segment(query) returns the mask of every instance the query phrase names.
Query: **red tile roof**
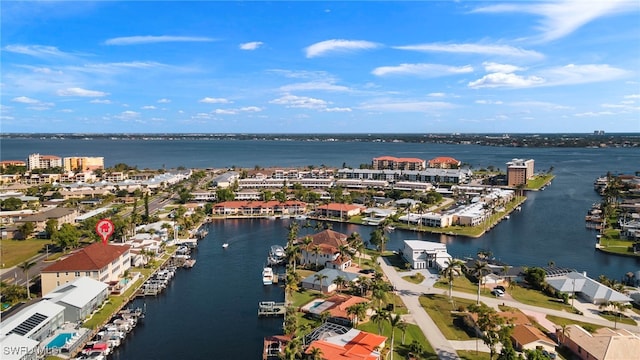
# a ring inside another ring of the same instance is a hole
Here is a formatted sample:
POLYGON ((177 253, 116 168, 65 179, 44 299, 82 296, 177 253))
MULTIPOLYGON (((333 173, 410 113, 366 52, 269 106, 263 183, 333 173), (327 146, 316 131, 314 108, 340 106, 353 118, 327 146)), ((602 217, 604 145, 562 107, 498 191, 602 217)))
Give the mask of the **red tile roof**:
POLYGON ((383 346, 388 337, 386 337, 362 331, 360 331, 353 339, 343 346, 342 346, 321 340, 317 340, 311 343, 306 353, 310 353, 312 349, 316 347, 321 349, 323 359, 340 360, 338 359, 369 360, 378 360, 379 356, 375 352, 380 350, 378 346, 383 346))
POLYGON ((336 211, 343 211, 345 212, 357 209, 364 209, 364 207, 360 206, 347 204, 337 203, 329 203, 331 204, 322 205, 317 207, 317 209, 321 210, 336 211))
POLYGON ((310 246, 310 250, 315 244, 319 246, 328 253, 335 253, 341 245, 347 245, 346 241, 348 237, 347 235, 328 229, 312 235, 307 235, 300 237, 295 241, 302 245, 305 238, 309 237, 313 240, 310 246))
POLYGON ((429 164, 439 164, 443 163, 454 164, 458 164, 461 162, 460 161, 451 157, 436 157, 436 158, 429 160, 429 164))
POLYGON ((65 258, 58 261, 42 270, 42 272, 80 271, 97 271, 103 268, 126 252, 131 249, 129 245, 119 245, 105 244, 98 242, 88 246, 65 258))
POLYGON ((513 330, 512 337, 516 342, 522 346, 538 341, 543 341, 552 344, 555 342, 552 340, 541 331, 537 328, 531 325, 516 325, 513 330))

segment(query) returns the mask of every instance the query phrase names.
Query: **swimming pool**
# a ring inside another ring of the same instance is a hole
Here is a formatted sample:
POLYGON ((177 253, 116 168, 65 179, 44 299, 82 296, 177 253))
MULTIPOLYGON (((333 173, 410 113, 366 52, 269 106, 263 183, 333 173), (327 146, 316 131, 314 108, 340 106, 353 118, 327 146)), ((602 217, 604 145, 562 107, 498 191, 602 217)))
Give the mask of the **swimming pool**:
POLYGON ((68 339, 72 338, 74 334, 72 333, 62 333, 60 334, 59 334, 53 339, 48 343, 46 347, 51 349, 52 348, 62 348, 66 343, 68 339))

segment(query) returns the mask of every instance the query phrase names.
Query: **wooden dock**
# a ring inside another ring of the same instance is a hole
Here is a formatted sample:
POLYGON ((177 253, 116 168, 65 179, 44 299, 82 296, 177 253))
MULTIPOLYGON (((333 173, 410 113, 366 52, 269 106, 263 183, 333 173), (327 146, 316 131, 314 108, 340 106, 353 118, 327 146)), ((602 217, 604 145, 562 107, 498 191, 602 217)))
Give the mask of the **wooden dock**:
POLYGON ((265 316, 279 316, 284 315, 286 311, 286 307, 284 302, 263 301, 258 304, 258 317, 265 316))

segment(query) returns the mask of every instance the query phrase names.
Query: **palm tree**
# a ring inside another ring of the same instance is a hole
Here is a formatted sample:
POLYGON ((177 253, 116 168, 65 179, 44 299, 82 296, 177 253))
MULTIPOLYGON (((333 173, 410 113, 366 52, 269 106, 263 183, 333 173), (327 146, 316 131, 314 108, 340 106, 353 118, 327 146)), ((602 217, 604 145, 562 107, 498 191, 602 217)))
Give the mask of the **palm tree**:
POLYGON ((27 298, 30 299, 30 286, 29 269, 36 265, 36 262, 33 262, 28 260, 23 263, 17 266, 25 273, 26 277, 26 282, 27 298))
POLYGON ((319 255, 321 251, 321 247, 319 245, 315 245, 312 250, 313 254, 314 254, 315 262, 315 268, 317 271, 318 265, 318 261, 319 255))
POLYGON ((347 279, 343 276, 340 275, 335 278, 333 283, 337 286, 338 291, 340 291, 346 284, 347 283, 347 279))
POLYGON ((324 274, 318 273, 317 272, 314 276, 314 284, 317 280, 319 282, 320 286, 320 291, 322 294, 323 282, 324 280, 328 278, 328 276, 324 274))
POLYGON ((408 325, 404 320, 399 320, 401 321, 397 324, 397 328, 402 332, 402 345, 404 345, 405 341, 405 336, 408 325))
POLYGON ((296 264, 301 255, 300 250, 300 248, 296 245, 291 245, 286 247, 286 255, 288 259, 289 263, 289 264, 293 266, 293 270, 295 273, 296 269, 296 264))
POLYGON ((465 267, 465 263, 460 260, 456 259, 445 260, 446 267, 442 270, 444 276, 448 278, 449 284, 449 298, 452 299, 452 290, 454 277, 461 269, 465 267))
POLYGON ((477 304, 481 303, 480 302, 480 293, 482 284, 482 280, 484 276, 490 273, 491 273, 491 269, 489 267, 487 262, 483 261, 475 261, 474 265, 472 270, 474 275, 478 279, 478 283, 477 304))
POLYGON ((391 329, 391 343, 390 352, 391 356, 390 360, 393 360, 394 336, 395 338, 395 329, 402 321, 401 316, 397 314, 391 314, 390 312, 388 319, 391 329))
POLYGON ((378 325, 378 335, 380 335, 382 331, 382 325, 383 323, 388 317, 387 311, 381 308, 378 308, 375 313, 371 316, 371 321, 372 321, 378 325))
POLYGON ((357 326, 360 320, 366 317, 366 313, 367 307, 366 303, 362 302, 361 303, 357 303, 348 307, 347 310, 347 314, 351 315, 355 318, 352 319, 353 325, 354 323, 354 328, 357 328, 357 326))
POLYGON ((310 349, 309 349, 307 355, 308 353, 308 358, 311 360, 321 360, 323 359, 322 355, 323 355, 322 349, 318 347, 314 347, 310 349))

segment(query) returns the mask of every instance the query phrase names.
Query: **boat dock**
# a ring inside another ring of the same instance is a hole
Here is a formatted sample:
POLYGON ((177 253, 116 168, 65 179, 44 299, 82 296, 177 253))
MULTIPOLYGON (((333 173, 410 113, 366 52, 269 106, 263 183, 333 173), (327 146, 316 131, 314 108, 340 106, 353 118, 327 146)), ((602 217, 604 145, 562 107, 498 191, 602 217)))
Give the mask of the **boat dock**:
POLYGON ((284 315, 286 311, 285 304, 284 302, 264 301, 259 303, 258 310, 258 316, 277 316, 284 315))

